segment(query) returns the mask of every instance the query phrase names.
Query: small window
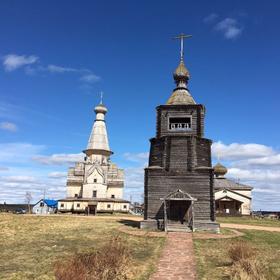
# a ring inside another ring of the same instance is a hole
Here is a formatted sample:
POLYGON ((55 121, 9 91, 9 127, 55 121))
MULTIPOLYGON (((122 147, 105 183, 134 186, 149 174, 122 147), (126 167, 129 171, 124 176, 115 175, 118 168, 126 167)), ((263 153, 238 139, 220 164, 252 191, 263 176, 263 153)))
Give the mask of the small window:
POLYGON ((97 192, 98 191, 94 190, 92 196, 94 198, 98 197, 97 196, 97 192))
POLYGON ((80 203, 77 203, 77 208, 80 208, 80 203))
POLYGON ((61 207, 63 208, 64 207, 64 203, 61 203, 61 207))
POLYGON ((111 205, 109 204, 107 204, 107 208, 111 208, 111 205))
POLYGON ((115 195, 113 194, 112 193, 111 198, 115 198, 115 195))
POLYGON ((97 179, 95 177, 94 182, 95 183, 97 183, 97 179))
POLYGON ((169 130, 174 131, 186 131, 191 130, 191 117, 170 117, 169 120, 169 130))
POLYGON ((127 209, 127 205, 124 205, 123 208, 126 209, 127 209))
POLYGON ((40 207, 44 207, 44 202, 40 202, 40 207))
POLYGON ((74 195, 76 199, 78 196, 78 194, 77 194, 74 195))

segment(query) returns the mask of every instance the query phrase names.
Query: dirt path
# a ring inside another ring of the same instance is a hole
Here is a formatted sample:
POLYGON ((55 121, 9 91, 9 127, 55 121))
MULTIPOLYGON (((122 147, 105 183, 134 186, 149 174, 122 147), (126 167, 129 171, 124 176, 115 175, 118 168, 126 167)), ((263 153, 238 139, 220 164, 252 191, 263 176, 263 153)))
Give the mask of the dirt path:
POLYGON ((192 234, 190 233, 172 232, 167 234, 167 240, 164 248, 162 254, 158 263, 156 272, 151 276, 150 280, 192 280, 196 279, 196 271, 194 254, 193 245, 192 234))
POLYGON ((274 232, 280 232, 280 227, 276 227, 260 226, 253 225, 237 224, 225 223, 221 223, 220 226, 224 228, 244 229, 254 230, 258 230, 274 232))

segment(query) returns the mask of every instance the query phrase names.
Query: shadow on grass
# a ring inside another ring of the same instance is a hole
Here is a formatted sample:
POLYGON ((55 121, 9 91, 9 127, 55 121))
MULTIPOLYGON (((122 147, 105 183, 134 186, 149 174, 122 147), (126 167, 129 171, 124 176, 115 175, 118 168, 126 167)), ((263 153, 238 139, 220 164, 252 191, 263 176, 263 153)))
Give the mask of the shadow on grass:
POLYGON ((118 222, 120 223, 127 226, 135 228, 139 228, 140 226, 140 222, 138 221, 126 219, 122 219, 118 222))

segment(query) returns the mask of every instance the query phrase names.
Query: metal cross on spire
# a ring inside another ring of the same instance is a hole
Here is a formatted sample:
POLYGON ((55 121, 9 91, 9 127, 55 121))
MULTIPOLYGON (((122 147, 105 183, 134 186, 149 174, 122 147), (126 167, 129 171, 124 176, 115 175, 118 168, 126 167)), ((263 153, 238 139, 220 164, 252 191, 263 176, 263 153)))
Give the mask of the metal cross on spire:
POLYGON ((174 39, 180 39, 181 43, 180 41, 181 45, 180 54, 180 59, 183 60, 184 54, 184 39, 192 37, 192 35, 187 35, 183 33, 181 33, 181 34, 173 38, 174 39))
POLYGON ((100 104, 103 104, 103 92, 101 90, 100 95, 100 104))

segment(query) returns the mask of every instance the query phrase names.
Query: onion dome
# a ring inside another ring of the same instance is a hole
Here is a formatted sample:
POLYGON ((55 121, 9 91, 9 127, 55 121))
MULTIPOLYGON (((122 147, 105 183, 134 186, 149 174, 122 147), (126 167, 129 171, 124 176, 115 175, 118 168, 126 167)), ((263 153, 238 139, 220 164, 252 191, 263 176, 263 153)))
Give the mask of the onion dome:
POLYGON ((227 172, 227 168, 221 164, 219 163, 218 163, 213 167, 214 169, 214 173, 216 177, 221 177, 222 179, 227 172))
POLYGON ((190 74, 186 67, 185 67, 183 59, 181 59, 179 64, 177 68, 176 69, 173 74, 174 80, 175 80, 177 84, 181 81, 184 81, 185 83, 189 80, 190 76, 190 74))
POLYGON ((196 104, 187 87, 187 84, 190 77, 190 73, 189 72, 185 66, 183 59, 181 58, 180 62, 173 74, 174 80, 177 86, 173 91, 172 95, 171 95, 166 104, 169 105, 183 105, 196 104))

